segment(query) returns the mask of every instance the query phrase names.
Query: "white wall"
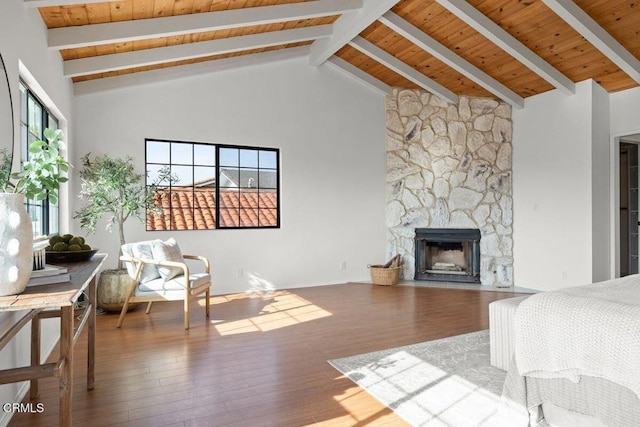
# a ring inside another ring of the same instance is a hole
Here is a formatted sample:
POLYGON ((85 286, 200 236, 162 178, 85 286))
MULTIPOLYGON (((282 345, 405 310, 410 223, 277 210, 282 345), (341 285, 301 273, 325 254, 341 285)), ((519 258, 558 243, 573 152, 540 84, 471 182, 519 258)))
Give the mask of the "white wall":
MULTIPOLYGON (((22 0, 4 0, 1 7, 0 18, 0 50, 7 68, 13 97, 16 137, 14 141, 18 142, 19 122, 19 61, 21 61, 52 102, 54 107, 68 120, 72 120, 71 104, 72 92, 70 81, 62 76, 62 63, 59 53, 47 50, 46 33, 44 25, 37 10, 28 10, 24 5, 22 0)), ((29 361, 29 327, 26 327, 11 343, 0 352, 0 369, 28 365, 29 361)), ((42 345, 46 357, 57 341, 59 332, 57 319, 43 322, 42 345)), ((26 383, 0 385, 0 402, 17 402, 26 390, 26 383)), ((5 332, 11 323, 18 318, 17 314, 6 314, 0 317, 0 334, 5 332)), ((10 414, 3 412, 0 418, 0 425, 7 424, 10 414)), ((67 141, 72 143, 72 135, 67 135, 67 141)))
POLYGON ((638 113, 640 110, 640 87, 630 89, 610 94, 610 118, 611 134, 615 135, 634 134, 640 132, 640 116, 638 113))
MULTIPOLYGON (((280 288, 327 284, 368 279, 367 264, 383 262, 385 252, 384 195, 385 182, 384 97, 330 67, 313 68, 303 59, 292 59, 282 63, 265 65, 76 97, 76 133, 78 141, 75 163, 87 152, 120 156, 131 155, 139 172, 144 170, 144 138, 156 138, 281 148, 281 229, 146 232, 142 223, 133 218, 126 225, 127 242, 175 236, 184 252, 206 255, 213 262, 215 293, 241 292, 268 284, 280 288), (346 261, 347 270, 339 270, 340 261, 346 261), (245 271, 243 277, 238 277, 238 269, 245 271)), ((110 267, 115 267, 118 247, 117 237, 100 230, 87 238, 89 243, 110 254, 110 267)), ((76 224, 75 231, 84 233, 76 224)))
POLYGON ((605 256, 606 251, 600 248, 594 252, 593 248, 600 244, 603 227, 609 229, 608 214, 594 208, 596 203, 604 203, 608 207, 609 191, 593 181, 608 175, 608 153, 602 153, 608 142, 608 116, 604 114, 607 95, 593 82, 585 81, 576 85, 576 93, 568 97, 556 90, 527 98, 524 109, 513 111, 514 131, 513 143, 514 199, 514 282, 516 286, 545 290, 586 284, 603 277, 602 264, 594 265, 595 256, 605 256))

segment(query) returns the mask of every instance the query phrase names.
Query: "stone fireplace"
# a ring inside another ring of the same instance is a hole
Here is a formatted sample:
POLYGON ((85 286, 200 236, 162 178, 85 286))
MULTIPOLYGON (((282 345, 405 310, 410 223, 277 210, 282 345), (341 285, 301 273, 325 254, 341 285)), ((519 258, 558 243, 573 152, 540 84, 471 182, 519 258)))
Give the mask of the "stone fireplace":
POLYGON ((480 244, 481 234, 479 229, 432 229, 420 228, 415 230, 415 279, 445 282, 457 282, 480 283, 480 244))
MULTIPOLYGON (((508 104, 488 98, 461 97, 457 105, 450 104, 425 91, 402 89, 396 89, 386 98, 386 128, 387 174, 386 195, 387 255, 401 254, 405 262, 404 279, 416 278, 416 229, 477 229, 481 236, 479 247, 479 282, 483 285, 506 287, 513 285, 512 196, 512 135, 511 108, 508 104)), ((450 262, 440 261, 444 266, 450 262)))

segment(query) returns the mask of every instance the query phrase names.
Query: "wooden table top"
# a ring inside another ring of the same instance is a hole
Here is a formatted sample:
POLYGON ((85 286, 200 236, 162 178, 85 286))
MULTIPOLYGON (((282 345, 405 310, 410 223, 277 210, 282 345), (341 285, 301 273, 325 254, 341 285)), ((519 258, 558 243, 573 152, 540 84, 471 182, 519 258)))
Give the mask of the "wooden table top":
POLYGON ((0 312, 39 309, 58 308, 73 305, 78 299, 91 280, 93 279, 107 257, 107 254, 99 254, 94 255, 89 261, 58 263, 55 265, 66 267, 70 275, 71 280, 67 282, 43 285, 29 286, 20 294, 8 296, 0 297, 0 312))

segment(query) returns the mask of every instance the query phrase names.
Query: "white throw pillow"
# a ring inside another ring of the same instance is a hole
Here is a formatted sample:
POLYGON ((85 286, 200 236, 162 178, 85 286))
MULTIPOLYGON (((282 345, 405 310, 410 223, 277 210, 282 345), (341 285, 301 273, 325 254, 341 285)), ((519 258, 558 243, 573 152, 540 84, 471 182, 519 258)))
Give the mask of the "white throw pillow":
MULTIPOLYGON (((132 251, 135 258, 153 260, 154 258, 152 247, 152 244, 156 242, 162 242, 158 239, 158 240, 141 242, 133 246, 132 251)), ((139 282, 143 283, 160 278, 160 274, 156 265, 150 264, 144 264, 141 274, 139 282)))
MULTIPOLYGON (((162 242, 158 239, 151 241, 146 241, 124 244, 122 248, 123 255, 133 258, 148 259, 153 259, 152 243, 157 242, 162 242)), ((160 278, 160 275, 156 266, 151 264, 144 264, 139 280, 140 283, 143 283, 160 278)), ((136 264, 128 262, 126 264, 127 271, 132 279, 135 276, 136 264)))
MULTIPOLYGON (((181 251, 176 241, 172 238, 171 238, 164 242, 160 241, 154 241, 152 244, 153 258, 157 261, 169 261, 184 262, 181 251)), ((161 277, 165 280, 169 280, 179 275, 183 274, 183 269, 178 267, 158 266, 158 270, 161 277)))

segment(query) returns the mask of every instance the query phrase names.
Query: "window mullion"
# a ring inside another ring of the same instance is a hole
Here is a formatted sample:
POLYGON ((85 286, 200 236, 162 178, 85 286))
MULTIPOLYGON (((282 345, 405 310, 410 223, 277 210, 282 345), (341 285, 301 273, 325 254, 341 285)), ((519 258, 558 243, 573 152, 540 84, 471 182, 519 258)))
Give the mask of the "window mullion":
POLYGON ((192 204, 191 211, 192 225, 191 229, 196 229, 196 222, 197 224, 196 215, 196 202, 197 204, 196 195, 196 171, 195 166, 196 162, 195 155, 195 146, 193 143, 191 146, 191 152, 192 162, 191 166, 192 188, 192 204))
POLYGON ((220 203, 221 205, 220 195, 220 146, 216 144, 215 149, 215 202, 215 228, 220 230, 220 203))

